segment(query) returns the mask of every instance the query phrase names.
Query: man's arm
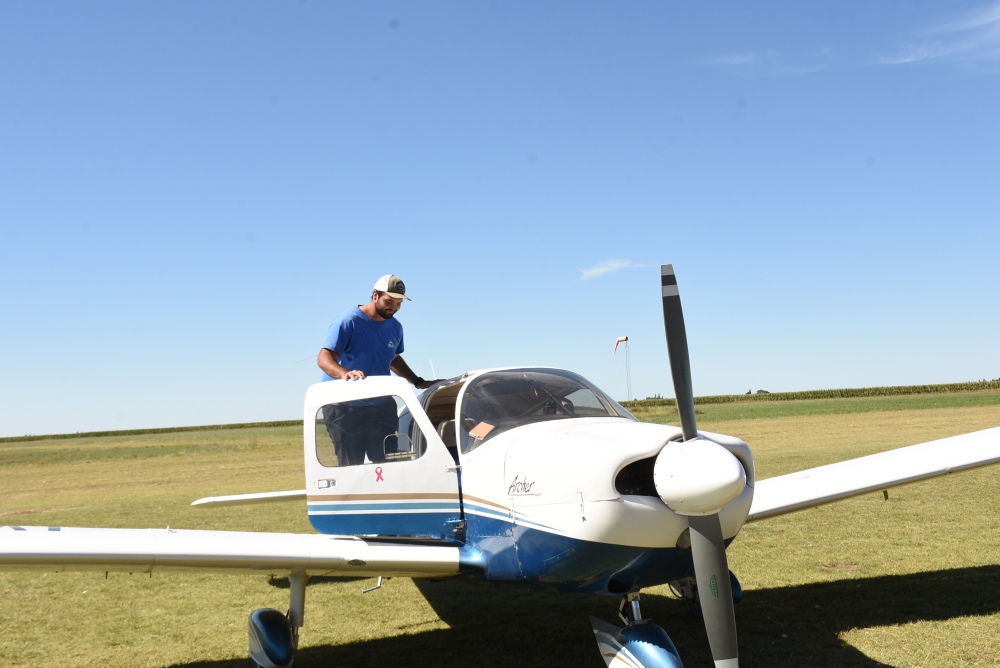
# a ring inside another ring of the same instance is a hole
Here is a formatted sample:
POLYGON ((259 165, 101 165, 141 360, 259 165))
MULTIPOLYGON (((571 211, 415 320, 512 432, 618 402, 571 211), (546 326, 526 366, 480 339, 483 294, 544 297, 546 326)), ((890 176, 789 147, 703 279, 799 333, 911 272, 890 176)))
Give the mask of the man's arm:
POLYGON ((401 355, 396 355, 389 368, 397 375, 405 379, 419 389, 426 389, 437 381, 427 381, 415 374, 410 368, 401 355))
POLYGON ((326 348, 322 348, 319 353, 317 360, 318 367, 332 378, 349 380, 366 378, 364 372, 357 370, 348 370, 339 364, 339 354, 326 348))

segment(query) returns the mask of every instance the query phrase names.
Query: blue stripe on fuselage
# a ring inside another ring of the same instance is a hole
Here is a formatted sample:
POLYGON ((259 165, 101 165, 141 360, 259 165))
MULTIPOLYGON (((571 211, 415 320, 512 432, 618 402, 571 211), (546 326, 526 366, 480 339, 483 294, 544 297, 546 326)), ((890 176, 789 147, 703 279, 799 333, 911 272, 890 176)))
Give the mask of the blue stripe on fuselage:
POLYGON ((454 512, 456 515, 459 511, 459 505, 454 502, 387 503, 377 503, 310 503, 307 508, 310 514, 354 513, 365 512, 388 512, 395 513, 404 512, 435 511, 454 512))
POLYGON ((428 536, 451 540, 455 540, 455 532, 461 513, 458 501, 419 501, 390 500, 382 501, 348 502, 316 501, 307 503, 310 523, 319 533, 354 535, 428 536))

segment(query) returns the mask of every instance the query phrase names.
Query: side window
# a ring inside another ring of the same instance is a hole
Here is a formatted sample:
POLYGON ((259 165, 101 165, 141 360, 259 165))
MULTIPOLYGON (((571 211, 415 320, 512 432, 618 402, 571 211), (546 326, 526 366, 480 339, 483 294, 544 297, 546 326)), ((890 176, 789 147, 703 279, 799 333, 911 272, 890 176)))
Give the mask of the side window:
POLYGON ((325 405, 316 413, 316 455, 321 465, 328 467, 353 466, 357 465, 415 459, 424 452, 424 439, 417 423, 413 420, 402 399, 394 395, 376 398, 325 405))

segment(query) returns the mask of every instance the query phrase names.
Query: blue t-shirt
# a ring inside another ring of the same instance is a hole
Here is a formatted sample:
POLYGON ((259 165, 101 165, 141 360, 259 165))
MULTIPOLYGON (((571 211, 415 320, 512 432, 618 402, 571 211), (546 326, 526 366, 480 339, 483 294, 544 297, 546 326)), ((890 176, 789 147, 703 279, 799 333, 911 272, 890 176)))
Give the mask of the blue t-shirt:
MULTIPOLYGON (((359 307, 354 307, 341 315, 331 324, 322 347, 339 354, 339 364, 349 370, 362 370, 366 376, 390 375, 390 364, 397 355, 403 353, 403 330, 401 324, 394 318, 378 321, 373 320, 363 313, 359 307)), ((334 379, 323 371, 321 380, 326 381, 334 379)))

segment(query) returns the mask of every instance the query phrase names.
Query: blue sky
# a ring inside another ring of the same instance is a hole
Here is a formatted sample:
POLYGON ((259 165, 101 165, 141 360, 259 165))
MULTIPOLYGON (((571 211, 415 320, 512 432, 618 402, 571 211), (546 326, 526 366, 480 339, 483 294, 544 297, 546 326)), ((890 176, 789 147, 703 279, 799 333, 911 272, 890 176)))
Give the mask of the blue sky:
POLYGON ((660 310, 659 264, 674 263, 684 303, 696 394, 954 382, 1000 377, 1000 185, 1000 2, 681 3, 647 2, 9 2, 0 8, 0 436, 298 419, 305 388, 320 378, 314 359, 333 316, 367 299, 376 277, 392 271, 405 279, 413 300, 402 308, 407 360, 419 375, 446 377, 485 367, 529 364, 573 368, 620 399, 650 395, 672 396, 660 310), (621 335, 630 336, 629 363, 611 349, 621 335))

